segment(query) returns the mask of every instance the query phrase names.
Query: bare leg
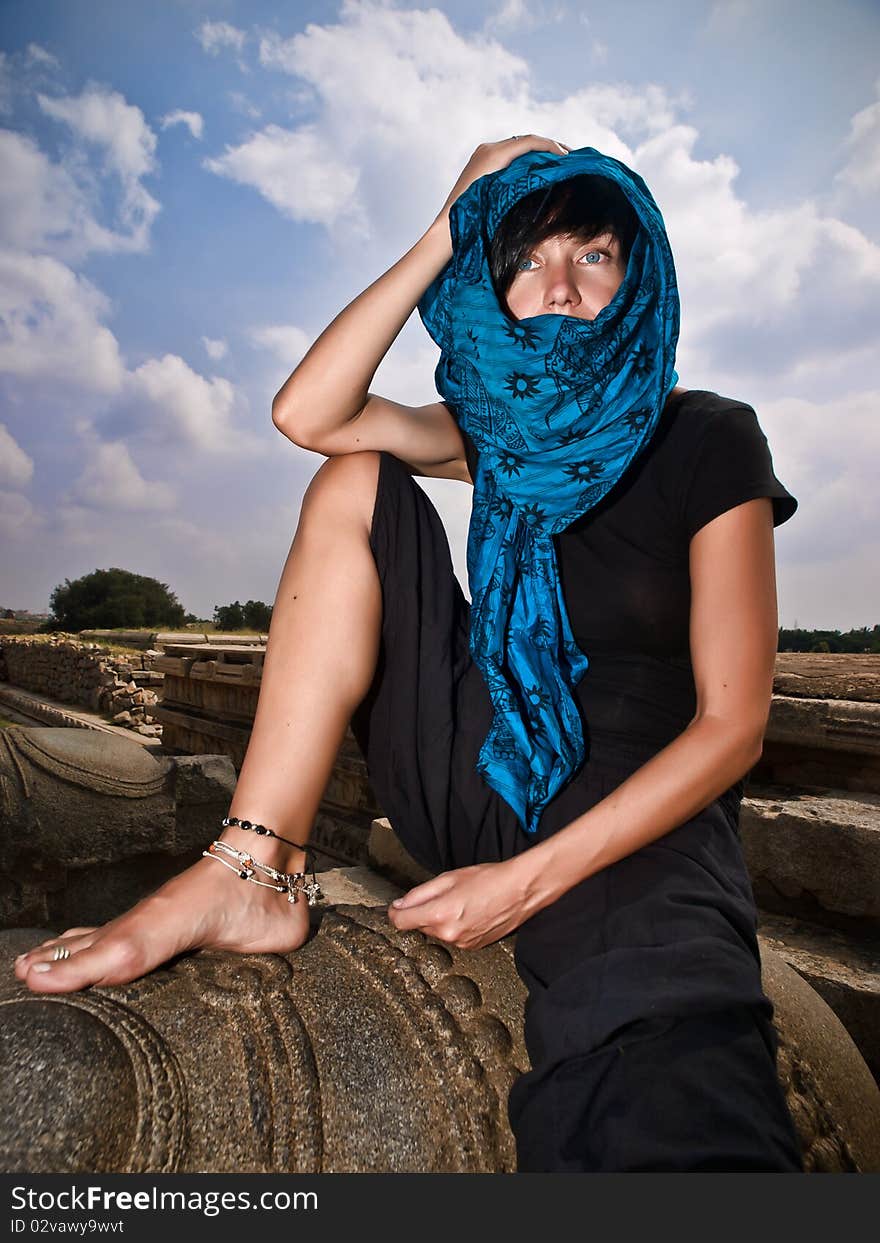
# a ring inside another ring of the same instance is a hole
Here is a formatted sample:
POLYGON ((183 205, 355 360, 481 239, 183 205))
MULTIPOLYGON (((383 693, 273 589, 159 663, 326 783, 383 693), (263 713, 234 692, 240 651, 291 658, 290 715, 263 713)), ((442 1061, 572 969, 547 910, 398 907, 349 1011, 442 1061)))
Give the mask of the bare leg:
MULTIPOLYGON (((229 813, 266 826, 300 844, 307 839, 351 715, 371 685, 378 657, 382 616, 381 588, 369 540, 381 456, 370 451, 330 458, 318 470, 305 495, 299 524, 277 591, 252 734, 229 813)), ((202 858, 124 914, 98 928, 73 928, 35 948, 16 961, 15 974, 35 992, 72 992, 93 983, 118 984, 138 978, 178 953, 200 947, 248 952, 287 952, 300 946, 309 934, 308 908, 304 897, 290 905, 284 895, 242 880, 213 859, 202 858), (52 947, 61 942, 70 947, 70 959, 51 961, 52 947), (50 962, 49 971, 35 972, 34 965, 50 962)), ((304 851, 234 827, 219 831, 215 835, 282 871, 304 871, 304 851)))

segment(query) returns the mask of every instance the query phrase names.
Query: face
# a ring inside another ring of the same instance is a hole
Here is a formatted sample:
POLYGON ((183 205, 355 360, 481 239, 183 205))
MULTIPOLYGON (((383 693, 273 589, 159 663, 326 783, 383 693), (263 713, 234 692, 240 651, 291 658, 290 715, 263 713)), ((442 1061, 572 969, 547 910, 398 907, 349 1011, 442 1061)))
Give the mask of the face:
POLYGON ((507 305, 516 320, 544 314, 561 314, 592 320, 611 302, 624 279, 626 268, 617 239, 610 232, 587 241, 577 240, 559 235, 552 236, 533 248, 521 262, 507 293, 507 305))

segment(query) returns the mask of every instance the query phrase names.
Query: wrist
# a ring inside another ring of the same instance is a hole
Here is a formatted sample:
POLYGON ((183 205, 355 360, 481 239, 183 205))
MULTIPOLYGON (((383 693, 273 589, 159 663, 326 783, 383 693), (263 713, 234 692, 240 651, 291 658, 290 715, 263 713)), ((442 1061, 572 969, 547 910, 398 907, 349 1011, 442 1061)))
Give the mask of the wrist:
POLYGON ((515 878, 522 904, 528 918, 553 902, 561 895, 553 884, 552 852, 547 849, 548 842, 537 843, 519 854, 514 856, 508 861, 515 878))
POLYGON ((424 235, 437 250, 439 259, 442 260, 441 267, 453 256, 448 207, 444 207, 433 221, 424 235))

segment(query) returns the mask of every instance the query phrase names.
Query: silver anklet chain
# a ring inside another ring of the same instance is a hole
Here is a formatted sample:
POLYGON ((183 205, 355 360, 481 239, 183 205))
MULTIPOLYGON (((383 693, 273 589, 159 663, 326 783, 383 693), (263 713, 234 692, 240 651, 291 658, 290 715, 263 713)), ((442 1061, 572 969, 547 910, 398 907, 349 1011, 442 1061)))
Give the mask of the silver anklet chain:
MULTIPOLYGON (((303 851, 307 860, 311 855, 312 863, 311 867, 313 888, 322 899, 323 895, 318 884, 314 866, 314 851, 309 843, 302 844, 283 837, 261 823, 254 822, 231 815, 227 815, 221 822, 224 828, 234 826, 239 827, 245 831, 251 831, 260 836, 269 836, 303 851)), ((305 876, 305 872, 294 874, 305 876)))
POLYGON ((254 858, 250 853, 238 850, 226 842, 217 839, 202 853, 203 857, 212 858, 234 871, 242 879, 261 886, 271 888, 279 892, 286 892, 288 903, 297 903, 299 891, 304 894, 310 907, 316 905, 324 896, 313 871, 313 881, 306 881, 306 872, 286 873, 278 870, 254 858), (258 870, 272 878, 270 882, 258 880, 253 873, 258 870), (228 858, 221 857, 222 853, 235 859, 236 863, 230 862, 228 858))

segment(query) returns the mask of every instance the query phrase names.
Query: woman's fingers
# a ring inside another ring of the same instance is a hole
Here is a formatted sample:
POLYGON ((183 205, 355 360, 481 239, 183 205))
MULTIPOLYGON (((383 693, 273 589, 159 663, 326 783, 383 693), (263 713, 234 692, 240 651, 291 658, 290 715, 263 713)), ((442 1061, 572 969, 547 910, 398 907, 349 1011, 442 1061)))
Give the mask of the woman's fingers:
POLYGON ((532 134, 527 134, 482 144, 475 150, 449 195, 439 215, 444 216, 456 201, 473 182, 483 176, 506 168, 518 155, 530 150, 543 150, 555 153, 569 153, 569 149, 559 141, 532 134))
POLYGON ((565 144, 557 140, 534 134, 513 136, 509 139, 502 141, 528 144, 523 149, 528 150, 560 150, 568 154, 571 149, 565 144))

